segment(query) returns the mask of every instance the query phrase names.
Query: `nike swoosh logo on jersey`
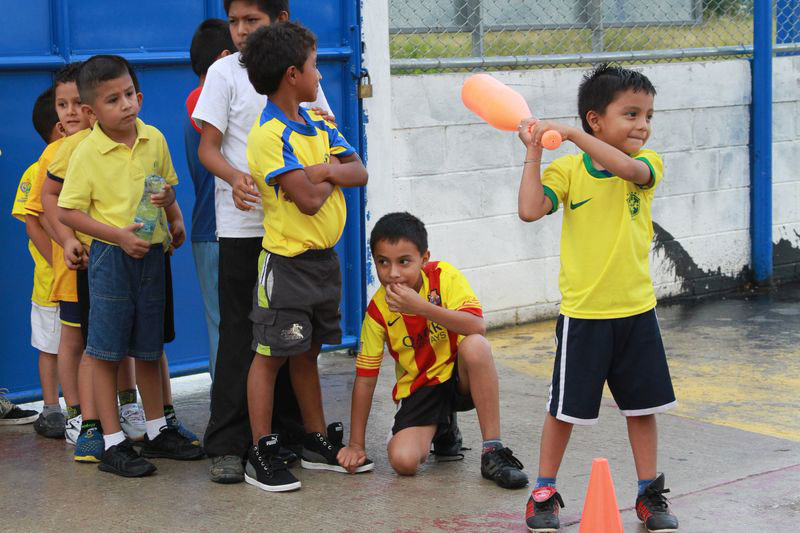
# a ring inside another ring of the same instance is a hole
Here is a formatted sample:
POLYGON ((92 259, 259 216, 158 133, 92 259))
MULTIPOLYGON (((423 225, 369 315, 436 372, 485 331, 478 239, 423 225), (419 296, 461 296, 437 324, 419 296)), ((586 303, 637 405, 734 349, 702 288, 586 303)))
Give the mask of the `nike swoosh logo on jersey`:
POLYGON ((389 327, 393 326, 400 318, 401 317, 398 317, 393 320, 394 321, 389 321, 388 324, 389 327))
POLYGON ((570 207, 573 211, 574 210, 585 204, 591 200, 593 198, 589 198, 589 199, 576 203, 572 202, 570 202, 570 207))

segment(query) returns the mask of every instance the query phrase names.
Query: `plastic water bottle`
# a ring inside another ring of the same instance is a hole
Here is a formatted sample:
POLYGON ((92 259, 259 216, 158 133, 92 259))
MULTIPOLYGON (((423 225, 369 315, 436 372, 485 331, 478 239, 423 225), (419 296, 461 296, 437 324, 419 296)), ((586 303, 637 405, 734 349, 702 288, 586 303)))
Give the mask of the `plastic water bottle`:
POLYGON ((151 201, 151 195, 160 193, 166 184, 165 179, 161 176, 153 174, 145 177, 145 182, 143 195, 137 207, 134 223, 144 225, 134 233, 141 239, 151 243, 154 232, 160 221, 161 213, 161 208, 156 207, 151 201))

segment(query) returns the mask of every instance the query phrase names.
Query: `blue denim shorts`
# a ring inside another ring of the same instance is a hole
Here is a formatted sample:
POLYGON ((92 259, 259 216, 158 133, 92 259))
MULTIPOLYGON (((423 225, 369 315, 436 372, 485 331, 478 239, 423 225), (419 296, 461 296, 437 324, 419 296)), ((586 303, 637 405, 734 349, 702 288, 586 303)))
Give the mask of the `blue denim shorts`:
POLYGON ((128 355, 136 359, 154 361, 162 357, 164 336, 165 289, 165 270, 164 251, 162 245, 153 245, 143 258, 135 259, 124 252, 120 247, 95 240, 91 245, 88 271, 90 300, 89 325, 86 353, 99 360, 118 361, 128 355))

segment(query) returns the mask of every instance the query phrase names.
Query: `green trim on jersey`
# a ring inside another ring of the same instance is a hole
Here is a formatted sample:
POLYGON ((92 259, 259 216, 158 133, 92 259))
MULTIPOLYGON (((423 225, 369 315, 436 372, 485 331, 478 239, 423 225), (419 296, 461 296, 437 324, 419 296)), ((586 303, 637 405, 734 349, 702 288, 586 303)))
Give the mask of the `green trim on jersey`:
POLYGON ((552 209, 547 213, 548 215, 557 212, 559 204, 557 196, 553 190, 549 186, 543 186, 544 194, 551 200, 552 204, 552 209))
POLYGON ((594 177, 600 179, 605 179, 615 177, 617 177, 607 171, 602 171, 595 168, 592 161, 590 156, 586 153, 583 153, 583 162, 586 169, 589 174, 594 177))
POLYGON ((656 173, 651 163, 647 158, 643 157, 637 157, 636 160, 644 162, 650 170, 650 179, 647 183, 643 185, 639 185, 640 188, 645 190, 650 189, 655 185, 656 179, 656 173))

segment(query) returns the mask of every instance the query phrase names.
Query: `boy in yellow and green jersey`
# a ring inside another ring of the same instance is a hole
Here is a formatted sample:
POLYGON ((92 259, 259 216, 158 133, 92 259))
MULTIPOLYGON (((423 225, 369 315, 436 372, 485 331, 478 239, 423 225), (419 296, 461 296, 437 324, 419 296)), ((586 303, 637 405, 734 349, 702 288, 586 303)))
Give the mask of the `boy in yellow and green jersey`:
POLYGON ((626 417, 638 478, 637 514, 649 531, 677 532, 678 522, 665 501, 664 474, 657 474, 657 432, 655 415, 674 407, 676 402, 655 310, 656 301, 649 269, 649 255, 653 234, 651 209, 654 193, 663 176, 663 162, 657 153, 643 148, 650 136, 655 88, 642 73, 614 66, 601 65, 586 76, 579 89, 578 106, 583 129, 528 118, 519 125, 519 136, 527 148, 518 200, 519 217, 525 221, 535 221, 564 205, 559 283, 562 295, 561 314, 556 325, 557 351, 541 441, 538 479, 526 507, 526 526, 533 532, 556 531, 559 526, 558 511, 563 502, 556 488, 556 476, 574 424, 591 425, 597 422, 604 385, 606 381, 622 414, 626 417), (542 134, 551 129, 579 147, 584 153, 557 158, 541 175, 542 134))

